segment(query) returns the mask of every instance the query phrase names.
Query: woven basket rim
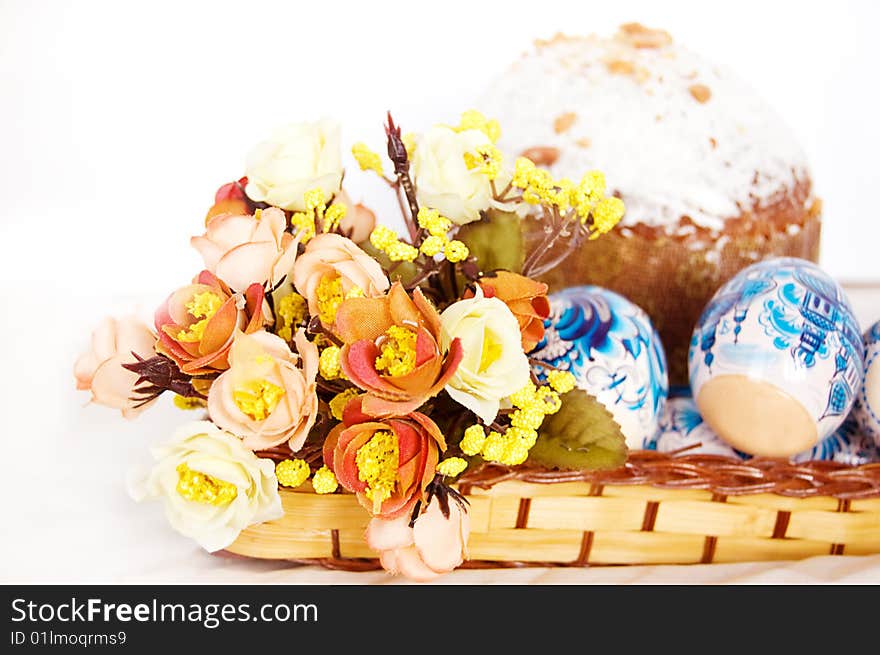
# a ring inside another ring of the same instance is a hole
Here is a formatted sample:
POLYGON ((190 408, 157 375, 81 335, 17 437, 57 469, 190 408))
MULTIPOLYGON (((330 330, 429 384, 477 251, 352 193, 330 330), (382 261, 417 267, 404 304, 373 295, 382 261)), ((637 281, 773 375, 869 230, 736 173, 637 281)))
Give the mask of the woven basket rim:
MULTIPOLYGON (((757 457, 744 461, 727 456, 688 452, 691 448, 666 453, 650 450, 631 450, 624 465, 618 468, 601 470, 563 471, 523 465, 509 466, 488 462, 466 472, 453 482, 466 494, 472 488, 488 489, 497 484, 510 480, 541 484, 580 482, 602 486, 645 485, 668 489, 706 490, 718 496, 738 496, 770 493, 791 498, 832 497, 841 500, 860 500, 880 498, 880 462, 855 466, 833 461, 816 460, 795 464, 785 459, 757 457)), ((314 466, 321 466, 321 447, 307 446, 296 454, 314 466)), ((259 456, 279 461, 292 456, 287 448, 277 447, 257 452, 259 456)))
POLYGON ((539 484, 550 484, 566 482, 583 482, 595 485, 646 485, 669 489, 702 489, 724 497, 771 493, 786 497, 801 498, 825 496, 845 500, 880 498, 880 462, 854 466, 832 461, 817 460, 796 464, 784 459, 757 457, 747 461, 711 454, 664 453, 648 450, 631 450, 624 465, 616 469, 579 471, 561 471, 532 467, 511 467, 498 464, 486 464, 466 473, 455 482, 466 491, 473 487, 487 489, 507 479, 539 484))

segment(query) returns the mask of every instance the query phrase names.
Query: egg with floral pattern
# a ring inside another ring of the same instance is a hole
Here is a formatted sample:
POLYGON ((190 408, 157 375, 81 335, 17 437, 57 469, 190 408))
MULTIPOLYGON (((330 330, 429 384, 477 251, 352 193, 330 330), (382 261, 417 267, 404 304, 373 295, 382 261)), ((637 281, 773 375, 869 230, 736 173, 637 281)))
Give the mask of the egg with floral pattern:
POLYGON ((880 448, 869 435, 864 432, 858 424, 852 414, 836 431, 821 441, 814 448, 789 458, 793 463, 802 463, 815 460, 825 460, 838 462, 850 466, 857 466, 880 461, 880 448))
POLYGON ((865 350, 865 376, 857 397, 852 416, 862 432, 874 440, 875 444, 880 448, 880 320, 864 334, 865 350))
POLYGON ((580 286, 566 289, 550 295, 550 316, 544 321, 546 334, 529 356, 535 361, 533 372, 541 379, 545 379, 548 369, 542 363, 573 373, 577 387, 591 394, 608 409, 620 426, 630 449, 640 449, 646 440, 654 437, 668 392, 668 380, 665 354, 659 337, 646 313, 640 308, 619 294, 597 286, 580 286))
POLYGON ((835 432, 850 412, 863 379, 864 345, 854 311, 842 287, 814 263, 796 258, 776 258, 754 264, 741 271, 718 290, 697 322, 689 352, 689 368, 692 393, 703 417, 718 435, 737 449, 757 456, 789 457, 810 449, 835 432))
MULTIPOLYGON (((662 452, 682 451, 682 455, 704 454, 717 455, 749 461, 751 456, 736 449, 718 436, 704 420, 691 396, 668 399, 660 423, 660 428, 655 437, 645 442, 644 449, 662 452)), ((840 462, 849 466, 856 466, 880 461, 880 449, 851 416, 837 430, 810 449, 797 454, 789 458, 791 462, 799 464, 819 460, 840 462)))

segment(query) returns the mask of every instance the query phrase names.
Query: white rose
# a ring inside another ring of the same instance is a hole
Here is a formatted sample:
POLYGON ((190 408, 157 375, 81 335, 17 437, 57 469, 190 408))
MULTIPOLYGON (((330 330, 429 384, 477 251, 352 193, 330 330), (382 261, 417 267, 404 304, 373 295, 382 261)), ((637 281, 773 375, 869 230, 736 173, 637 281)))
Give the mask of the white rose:
POLYGON ((194 421, 181 426, 168 443, 152 450, 156 463, 145 478, 130 480, 129 493, 137 501, 152 498, 163 500, 168 520, 177 531, 193 539, 209 552, 220 550, 232 544, 243 529, 253 524, 280 518, 283 514, 273 461, 256 457, 235 435, 220 429, 209 421, 194 421))
POLYGON ((474 151, 478 146, 492 143, 484 132, 474 129, 458 132, 447 126, 438 125, 431 128, 417 140, 412 160, 412 169, 415 180, 417 197, 420 205, 435 209, 455 223, 460 225, 479 220, 481 210, 485 210, 493 204, 490 180, 477 169, 468 169, 464 157, 465 153, 474 151))
POLYGON ((247 159, 246 173, 248 181, 245 191, 252 200, 293 211, 305 211, 304 193, 315 188, 321 188, 328 199, 339 191, 343 173, 341 153, 339 124, 328 120, 322 120, 317 122, 293 124, 276 130, 271 139, 256 146, 247 159))
POLYGON ((486 298, 478 285, 475 297, 457 302, 447 308, 441 315, 441 345, 445 351, 454 338, 459 338, 464 352, 462 360, 445 388, 453 399, 472 411, 486 423, 494 421, 500 408, 500 401, 525 386, 530 380, 530 369, 527 357, 522 348, 519 324, 507 305, 497 298, 486 298))

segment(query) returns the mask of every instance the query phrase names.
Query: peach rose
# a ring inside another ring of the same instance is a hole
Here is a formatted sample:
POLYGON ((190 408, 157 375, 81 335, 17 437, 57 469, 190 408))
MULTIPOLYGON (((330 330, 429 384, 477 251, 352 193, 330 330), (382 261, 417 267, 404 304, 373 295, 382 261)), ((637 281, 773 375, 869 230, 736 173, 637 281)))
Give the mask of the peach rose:
POLYGON ((354 203, 345 190, 339 190, 334 199, 334 203, 346 205, 346 215, 340 220, 339 231, 355 243, 361 243, 367 241, 376 224, 376 218, 374 212, 361 203, 354 203))
POLYGON ((445 348, 441 347, 441 325, 439 313, 416 287, 411 300, 400 283, 396 281, 387 295, 380 298, 354 298, 341 303, 336 317, 335 332, 344 343, 340 353, 340 368, 354 384, 367 392, 363 402, 363 411, 374 416, 400 415, 413 411, 440 392, 453 376, 463 356, 460 339, 451 339, 445 348))
POLYGON ((251 284, 243 294, 233 293, 228 286, 208 271, 202 271, 191 284, 176 291, 157 309, 155 316, 155 326, 160 336, 156 350, 174 360, 183 372, 193 376, 229 368, 228 355, 236 331, 253 332, 260 329, 271 317, 270 309, 265 301, 263 287, 259 284, 251 284))
POLYGON ((318 354, 316 346, 307 340, 303 330, 299 330, 293 339, 300 356, 295 355, 282 338, 262 330, 252 334, 236 333, 229 355, 230 368, 215 380, 208 395, 208 410, 210 418, 220 427, 243 438, 244 445, 253 450, 260 450, 276 446, 287 440, 292 451, 299 450, 316 420, 318 409, 315 380, 318 364, 318 354))
POLYGON ((232 214, 239 215, 252 213, 252 206, 244 191, 248 181, 246 176, 236 181, 225 184, 220 187, 215 194, 214 204, 209 209, 204 220, 206 225, 216 216, 226 214, 232 214))
MULTIPOLYGON (((550 307, 547 295, 548 287, 545 283, 535 281, 527 277, 507 271, 500 270, 480 278, 479 283, 486 298, 496 297, 504 302, 516 318, 520 328, 523 350, 528 354, 544 336, 544 320, 549 316, 550 307)), ((462 297, 466 299, 475 296, 469 288, 462 297)))
POLYGON ((409 514, 416 500, 423 499, 425 490, 434 477, 440 451, 446 449, 445 441, 437 425, 428 417, 418 412, 378 421, 364 414, 361 405, 362 397, 356 397, 349 402, 343 413, 343 421, 328 434, 323 447, 323 456, 326 466, 332 470, 343 487, 356 494, 359 502, 376 516, 392 518, 409 514))
POLYGON ((206 268, 223 280, 234 290, 240 291, 255 283, 263 284, 268 282, 272 288, 291 271, 296 257, 298 241, 286 231, 287 219, 283 211, 273 207, 259 211, 253 215, 238 215, 226 214, 215 216, 209 221, 204 235, 192 237, 191 244, 203 257, 206 268))
POLYGON ((399 573, 414 581, 423 582, 432 580, 442 574, 453 570, 463 562, 467 555, 466 546, 470 531, 469 514, 456 502, 448 502, 448 516, 444 515, 438 499, 434 499, 410 527, 410 515, 403 515, 393 519, 372 518, 366 532, 366 541, 370 548, 379 552, 381 566, 394 575, 399 573))
POLYGON ((316 236, 308 242, 304 253, 298 257, 293 269, 293 283, 299 294, 306 298, 310 315, 319 317, 322 323, 328 328, 332 326, 338 307, 344 299, 352 297, 374 297, 382 295, 389 288, 389 282, 379 263, 350 240, 337 234, 325 233, 316 236))
POLYGON ((133 418, 147 406, 131 398, 139 376, 121 365, 137 362, 132 352, 145 359, 154 356, 155 335, 145 323, 133 317, 118 319, 108 317, 101 322, 92 334, 91 348, 77 359, 74 368, 77 390, 90 390, 93 402, 120 410, 125 418, 133 418))

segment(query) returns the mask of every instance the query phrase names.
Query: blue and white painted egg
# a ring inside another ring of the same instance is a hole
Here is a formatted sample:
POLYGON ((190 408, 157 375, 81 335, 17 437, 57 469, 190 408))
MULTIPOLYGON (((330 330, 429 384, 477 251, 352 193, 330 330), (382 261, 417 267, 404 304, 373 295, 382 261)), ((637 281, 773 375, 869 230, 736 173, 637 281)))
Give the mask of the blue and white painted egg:
MULTIPOLYGON (((609 411, 621 427, 629 448, 638 449, 657 432, 659 421, 668 393, 668 381, 666 361, 660 338, 644 311, 621 295, 597 286, 578 286, 549 295, 551 314, 545 321, 545 336, 529 356, 570 372, 576 377, 578 387, 595 396, 609 411)), ((542 380, 546 374, 546 369, 536 365, 533 370, 542 380)))
POLYGON ((862 432, 873 439, 874 443, 880 448, 880 320, 864 334, 865 352, 865 373, 863 383, 857 397, 852 416, 862 432))
POLYGON ((857 466, 880 461, 880 448, 869 435, 864 432, 852 415, 832 434, 810 450, 799 454, 791 458, 791 462, 802 463, 814 460, 826 460, 839 462, 851 466, 857 466))
POLYGON ((719 436, 739 450, 760 456, 789 457, 808 450, 833 433, 851 410, 863 379, 864 349, 860 330, 851 306, 840 285, 810 261, 793 258, 776 258, 752 265, 736 275, 715 294, 696 325, 689 352, 690 385, 701 414, 719 436))
MULTIPOLYGON (((688 397, 669 398, 666 405, 657 435, 644 444, 645 449, 661 452, 671 452, 687 449, 682 455, 701 454, 719 455, 747 461, 751 456, 737 450, 720 438, 704 420, 692 398, 688 397)), ((851 416, 834 432, 811 449, 789 457, 792 463, 804 463, 816 460, 836 461, 851 466, 856 466, 880 461, 880 449, 851 416)))

